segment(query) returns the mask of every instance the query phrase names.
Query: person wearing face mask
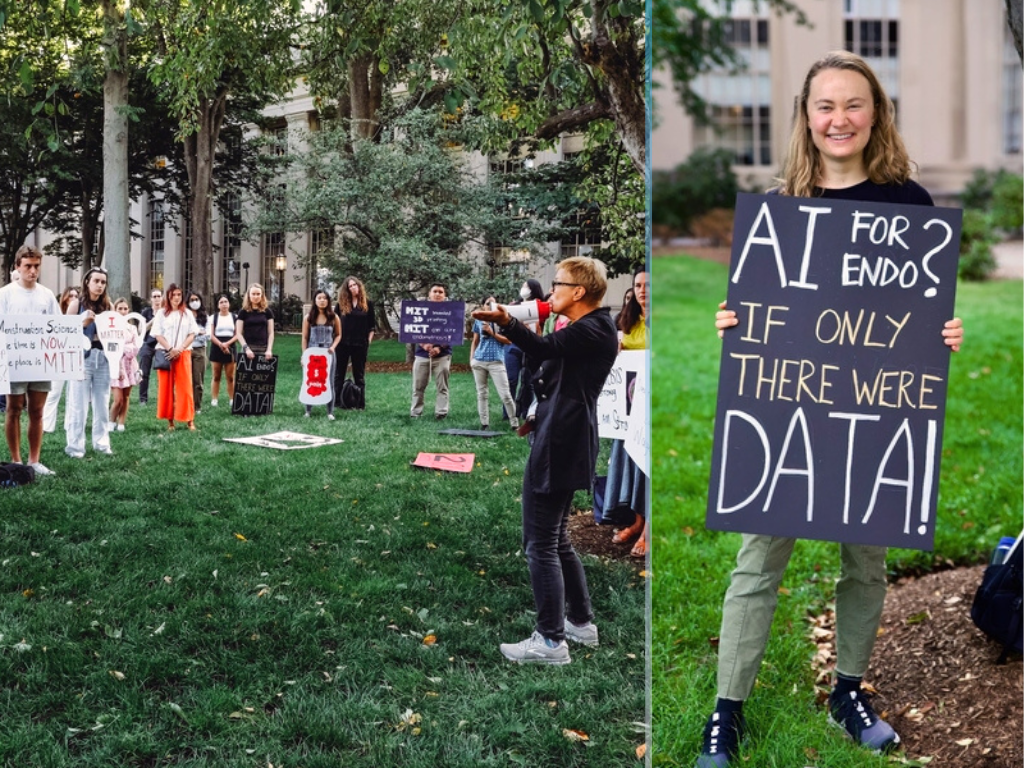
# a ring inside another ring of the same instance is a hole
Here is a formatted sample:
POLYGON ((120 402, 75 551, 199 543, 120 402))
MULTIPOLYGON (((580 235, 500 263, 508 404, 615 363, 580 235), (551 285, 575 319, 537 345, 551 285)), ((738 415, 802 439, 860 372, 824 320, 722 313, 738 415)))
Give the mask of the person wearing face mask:
POLYGON ((91 341, 84 360, 85 376, 82 380, 69 382, 67 407, 70 413, 65 452, 68 456, 79 459, 85 457, 85 438, 86 422, 91 405, 92 411, 92 447, 98 453, 112 455, 109 438, 109 410, 111 383, 110 367, 101 342, 97 337, 95 320, 96 316, 113 308, 107 293, 107 272, 100 268, 92 268, 84 276, 82 298, 69 302, 67 315, 81 315, 84 335, 91 341))
MULTIPOLYGON (((524 419, 533 400, 533 393, 528 366, 523 350, 513 342, 505 350, 505 361, 510 393, 516 404, 516 414, 508 414, 507 409, 503 409, 503 418, 514 416, 524 419)), ((519 298, 510 304, 515 305, 532 300, 545 301, 545 293, 538 280, 530 278, 522 284, 519 293, 519 298)), ((523 325, 538 334, 542 333, 538 323, 528 323, 523 325)))
POLYGON ((143 345, 138 357, 141 374, 141 379, 139 385, 139 403, 145 406, 148 402, 148 395, 151 369, 157 341, 152 334, 152 327, 156 313, 162 309, 163 303, 163 292, 158 288, 153 288, 151 292, 151 305, 142 309, 141 313, 147 322, 146 333, 143 345))
POLYGON ((195 411, 197 415, 201 413, 202 399, 207 356, 206 347, 210 339, 210 332, 207 315, 203 306, 201 297, 196 292, 190 292, 187 305, 195 317, 197 332, 193 340, 191 349, 192 367, 193 396, 195 411))

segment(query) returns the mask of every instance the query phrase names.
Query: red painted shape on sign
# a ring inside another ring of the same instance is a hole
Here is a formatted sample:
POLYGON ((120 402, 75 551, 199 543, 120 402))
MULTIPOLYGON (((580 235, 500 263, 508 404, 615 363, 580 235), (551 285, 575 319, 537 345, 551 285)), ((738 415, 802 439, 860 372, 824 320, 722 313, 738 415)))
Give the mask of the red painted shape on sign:
POLYGON ((474 464, 475 454, 444 454, 420 452, 412 466, 428 469, 460 473, 467 473, 471 472, 474 464))

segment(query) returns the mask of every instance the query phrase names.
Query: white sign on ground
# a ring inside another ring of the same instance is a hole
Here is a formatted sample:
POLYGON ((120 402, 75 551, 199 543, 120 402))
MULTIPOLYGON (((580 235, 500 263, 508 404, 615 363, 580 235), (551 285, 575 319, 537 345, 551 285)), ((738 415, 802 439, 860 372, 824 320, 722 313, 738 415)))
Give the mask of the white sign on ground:
POLYGON ((281 450, 292 450, 321 447, 338 444, 345 441, 339 439, 286 431, 281 431, 265 435, 235 438, 224 438, 225 441, 281 450))

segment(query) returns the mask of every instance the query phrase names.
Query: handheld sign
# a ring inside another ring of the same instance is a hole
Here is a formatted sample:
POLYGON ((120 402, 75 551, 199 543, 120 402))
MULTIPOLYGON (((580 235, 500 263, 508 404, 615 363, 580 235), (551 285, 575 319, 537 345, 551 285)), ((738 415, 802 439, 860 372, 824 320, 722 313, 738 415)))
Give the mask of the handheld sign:
POLYGON ((235 394, 232 404, 232 414, 246 416, 270 415, 273 411, 278 357, 274 355, 269 361, 261 354, 250 359, 244 354, 239 354, 237 359, 235 381, 235 394))
POLYGON ((462 345, 465 333, 465 306, 464 302, 450 301, 437 302, 403 300, 401 304, 399 338, 401 343, 451 345, 462 345))
POLYGON ((330 354, 323 348, 308 347, 302 355, 301 361, 302 381, 299 393, 299 402, 305 405, 326 405, 334 400, 333 384, 333 377, 334 355, 330 354))
POLYGON ((953 317, 961 211, 943 208, 743 194, 737 200, 727 306, 736 312, 740 324, 724 333, 706 524, 712 529, 928 550, 932 548, 950 351, 940 335, 945 322, 953 317))
POLYGON ((597 400, 597 416, 599 437, 624 440, 628 433, 634 401, 636 378, 639 373, 646 370, 647 353, 643 350, 627 350, 619 353, 607 377, 597 400))
POLYGON ((145 319, 140 313, 133 313, 122 315, 115 311, 105 311, 95 317, 94 322, 96 326, 96 337, 102 344, 103 352, 107 358, 112 381, 116 381, 119 377, 119 365, 124 352, 125 345, 132 339, 137 348, 141 348, 144 338, 145 319), (133 325, 129 320, 136 319, 139 324, 133 325))
POLYGON ((80 316, 48 315, 6 315, 0 319, 0 341, 6 348, 9 381, 16 382, 79 380, 84 379, 84 357, 82 323, 80 316))

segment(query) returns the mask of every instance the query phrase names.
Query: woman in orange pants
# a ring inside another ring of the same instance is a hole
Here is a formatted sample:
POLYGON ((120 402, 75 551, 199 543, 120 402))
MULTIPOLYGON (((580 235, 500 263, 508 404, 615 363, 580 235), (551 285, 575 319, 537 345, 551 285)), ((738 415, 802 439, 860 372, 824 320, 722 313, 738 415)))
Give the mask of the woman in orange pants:
POLYGON ((164 308, 156 312, 151 334, 157 339, 157 348, 166 351, 171 363, 170 370, 158 370, 158 391, 157 418, 169 420, 169 431, 174 429, 176 421, 186 422, 190 430, 194 430, 194 407, 191 362, 191 344, 198 330, 193 313, 184 305, 182 288, 172 283, 165 294, 164 308))

